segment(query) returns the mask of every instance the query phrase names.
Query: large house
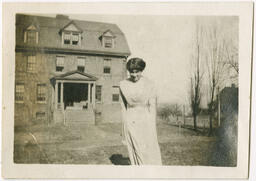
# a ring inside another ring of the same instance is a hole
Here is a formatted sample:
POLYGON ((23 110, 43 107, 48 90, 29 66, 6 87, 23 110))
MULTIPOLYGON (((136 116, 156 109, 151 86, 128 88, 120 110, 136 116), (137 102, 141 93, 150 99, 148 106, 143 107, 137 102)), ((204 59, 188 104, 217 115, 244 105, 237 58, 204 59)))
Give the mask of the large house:
POLYGON ((48 17, 16 14, 16 25, 15 90, 15 125, 21 125, 39 122, 54 123, 62 123, 66 124, 74 122, 78 122, 92 124, 103 122, 113 122, 120 121, 121 117, 121 110, 119 96, 119 82, 127 76, 125 67, 127 58, 130 54, 130 51, 125 36, 118 26, 114 24, 95 22, 76 20, 71 20, 68 16, 60 15, 56 15, 56 17, 48 17))

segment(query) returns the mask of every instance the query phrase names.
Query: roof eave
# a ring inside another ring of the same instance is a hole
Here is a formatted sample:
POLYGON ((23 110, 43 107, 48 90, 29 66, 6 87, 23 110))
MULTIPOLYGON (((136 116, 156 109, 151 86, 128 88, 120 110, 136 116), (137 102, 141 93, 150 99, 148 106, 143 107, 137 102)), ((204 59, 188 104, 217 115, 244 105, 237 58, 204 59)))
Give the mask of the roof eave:
POLYGON ((23 51, 41 51, 47 53, 67 53, 82 54, 95 55, 108 56, 112 56, 127 57, 131 55, 131 53, 129 52, 110 52, 104 51, 92 50, 76 49, 58 48, 47 47, 33 46, 30 47, 26 46, 21 46, 17 45, 15 50, 16 52, 23 51))
POLYGON ((56 77, 51 78, 54 80, 65 80, 78 81, 97 81, 97 79, 76 79, 66 78, 56 77))

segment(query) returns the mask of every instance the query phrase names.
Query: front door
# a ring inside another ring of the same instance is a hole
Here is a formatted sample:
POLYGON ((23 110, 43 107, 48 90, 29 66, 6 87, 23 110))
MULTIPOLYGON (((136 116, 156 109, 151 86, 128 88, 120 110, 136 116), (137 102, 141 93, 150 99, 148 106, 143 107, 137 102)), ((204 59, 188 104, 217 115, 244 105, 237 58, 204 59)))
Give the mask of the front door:
POLYGON ((64 109, 87 109, 88 107, 88 83, 64 83, 64 96, 63 94, 64 109))

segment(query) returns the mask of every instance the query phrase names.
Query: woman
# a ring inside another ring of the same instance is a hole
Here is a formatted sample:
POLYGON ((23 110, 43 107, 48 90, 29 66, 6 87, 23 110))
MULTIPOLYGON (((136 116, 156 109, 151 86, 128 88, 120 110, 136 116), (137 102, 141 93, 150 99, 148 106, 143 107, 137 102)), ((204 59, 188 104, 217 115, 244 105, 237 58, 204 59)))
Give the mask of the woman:
POLYGON ((156 96, 155 89, 152 82, 146 78, 141 75, 141 74, 147 64, 140 58, 131 58, 127 63, 126 67, 130 74, 129 78, 120 82, 120 90, 122 101, 123 125, 123 133, 127 147, 128 147, 129 157, 132 165, 161 165, 161 155, 157 138, 156 127, 156 96))

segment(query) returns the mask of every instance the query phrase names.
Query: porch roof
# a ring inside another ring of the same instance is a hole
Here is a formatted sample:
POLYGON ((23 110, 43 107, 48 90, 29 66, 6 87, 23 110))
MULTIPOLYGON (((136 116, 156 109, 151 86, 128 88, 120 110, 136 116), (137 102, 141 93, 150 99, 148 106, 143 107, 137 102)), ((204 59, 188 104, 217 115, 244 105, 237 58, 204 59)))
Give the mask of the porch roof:
POLYGON ((63 74, 52 77, 51 80, 75 80, 84 81, 82 80, 87 81, 96 81, 98 78, 94 76, 87 73, 81 72, 77 70, 73 71, 70 71, 63 74))

